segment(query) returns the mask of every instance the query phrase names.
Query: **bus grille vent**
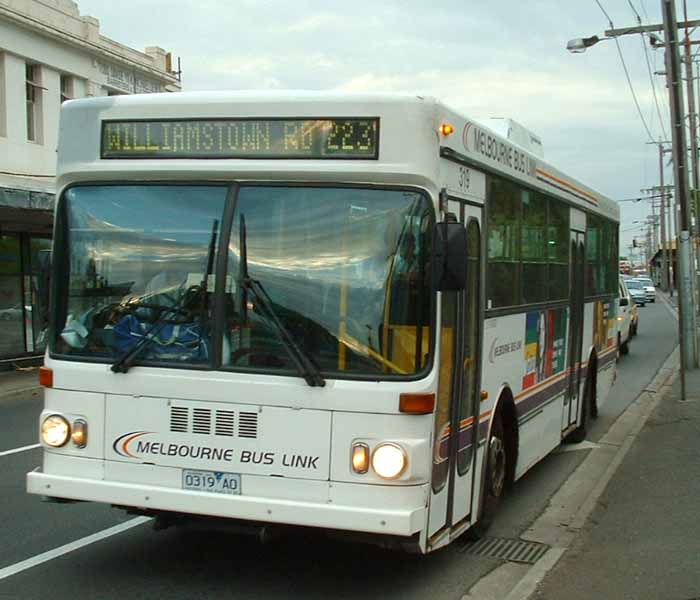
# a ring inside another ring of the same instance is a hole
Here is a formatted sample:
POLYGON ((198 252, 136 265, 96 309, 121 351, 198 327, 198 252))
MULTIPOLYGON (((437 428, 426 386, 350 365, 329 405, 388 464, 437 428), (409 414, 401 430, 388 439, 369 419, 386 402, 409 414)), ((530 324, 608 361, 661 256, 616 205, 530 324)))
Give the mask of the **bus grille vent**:
POLYGON ((238 414, 237 431, 235 412, 231 410, 212 410, 204 408, 192 408, 190 419, 190 409, 186 407, 171 406, 170 415, 170 432, 188 433, 234 437, 254 439, 258 438, 258 412, 241 412, 238 414))
POLYGON ((234 412, 225 410, 216 410, 216 416, 215 431, 216 435, 233 437, 234 433, 234 412))
POLYGON ((188 416, 189 410, 185 407, 171 407, 170 424, 170 432, 188 432, 188 416))
POLYGON ((239 412, 238 437, 243 438, 257 438, 258 420, 258 414, 254 412, 239 412))
POLYGON ((198 434, 211 434, 211 411, 207 409, 201 409, 195 408, 193 411, 193 425, 192 432, 198 434))

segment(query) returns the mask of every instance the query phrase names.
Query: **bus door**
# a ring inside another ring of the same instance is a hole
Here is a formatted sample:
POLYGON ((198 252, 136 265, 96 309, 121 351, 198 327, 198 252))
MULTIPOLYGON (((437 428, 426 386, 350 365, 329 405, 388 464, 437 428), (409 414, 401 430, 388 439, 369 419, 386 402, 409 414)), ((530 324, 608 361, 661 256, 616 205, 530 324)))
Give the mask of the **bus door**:
POLYGON ((457 526, 472 514, 479 404, 479 354, 481 303, 481 207, 450 200, 447 207, 467 228, 467 279, 464 292, 442 292, 441 306, 440 356, 438 398, 435 439, 433 453, 433 475, 429 530, 430 536, 457 526))
POLYGON ((579 410, 580 398, 580 384, 583 332, 584 316, 584 275, 585 257, 584 232, 572 230, 570 237, 571 266, 570 275, 570 293, 569 324, 568 383, 564 409, 563 429, 566 429, 576 423, 579 410))

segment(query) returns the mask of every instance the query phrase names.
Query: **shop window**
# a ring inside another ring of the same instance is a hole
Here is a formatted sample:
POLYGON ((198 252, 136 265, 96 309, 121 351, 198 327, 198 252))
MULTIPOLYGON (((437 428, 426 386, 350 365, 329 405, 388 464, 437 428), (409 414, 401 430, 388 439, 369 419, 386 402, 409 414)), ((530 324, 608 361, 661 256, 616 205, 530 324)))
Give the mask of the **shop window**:
POLYGON ((0 235, 0 332, 0 357, 25 353, 24 323, 25 317, 22 295, 20 239, 18 235, 0 235))

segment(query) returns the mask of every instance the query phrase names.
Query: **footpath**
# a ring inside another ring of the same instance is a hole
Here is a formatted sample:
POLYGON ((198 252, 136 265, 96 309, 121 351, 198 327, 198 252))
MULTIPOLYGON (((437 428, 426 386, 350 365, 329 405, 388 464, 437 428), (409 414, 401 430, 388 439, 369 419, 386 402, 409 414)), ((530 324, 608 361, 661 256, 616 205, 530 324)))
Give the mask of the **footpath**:
POLYGON ((676 377, 645 423, 581 529, 564 554, 528 597, 539 600, 579 599, 700 600, 700 370, 686 371, 686 401, 681 401, 680 378, 676 377))
POLYGON ((23 369, 11 371, 0 371, 0 399, 20 393, 38 393, 41 389, 38 382, 38 367, 32 367, 23 369))

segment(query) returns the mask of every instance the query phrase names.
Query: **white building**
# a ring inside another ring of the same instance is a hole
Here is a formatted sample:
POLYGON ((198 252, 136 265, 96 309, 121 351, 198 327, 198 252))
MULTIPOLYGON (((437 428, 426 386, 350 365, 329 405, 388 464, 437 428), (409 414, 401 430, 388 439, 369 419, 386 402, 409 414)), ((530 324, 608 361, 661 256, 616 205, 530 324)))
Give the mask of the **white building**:
POLYGON ((160 47, 147 47, 143 53, 100 35, 98 19, 80 15, 77 4, 70 0, 0 0, 0 332, 0 368, 35 358, 43 350, 42 329, 46 309, 42 304, 37 288, 38 258, 41 250, 50 246, 59 113, 62 102, 72 98, 151 92, 180 91, 180 83, 170 64, 170 56, 160 47))

